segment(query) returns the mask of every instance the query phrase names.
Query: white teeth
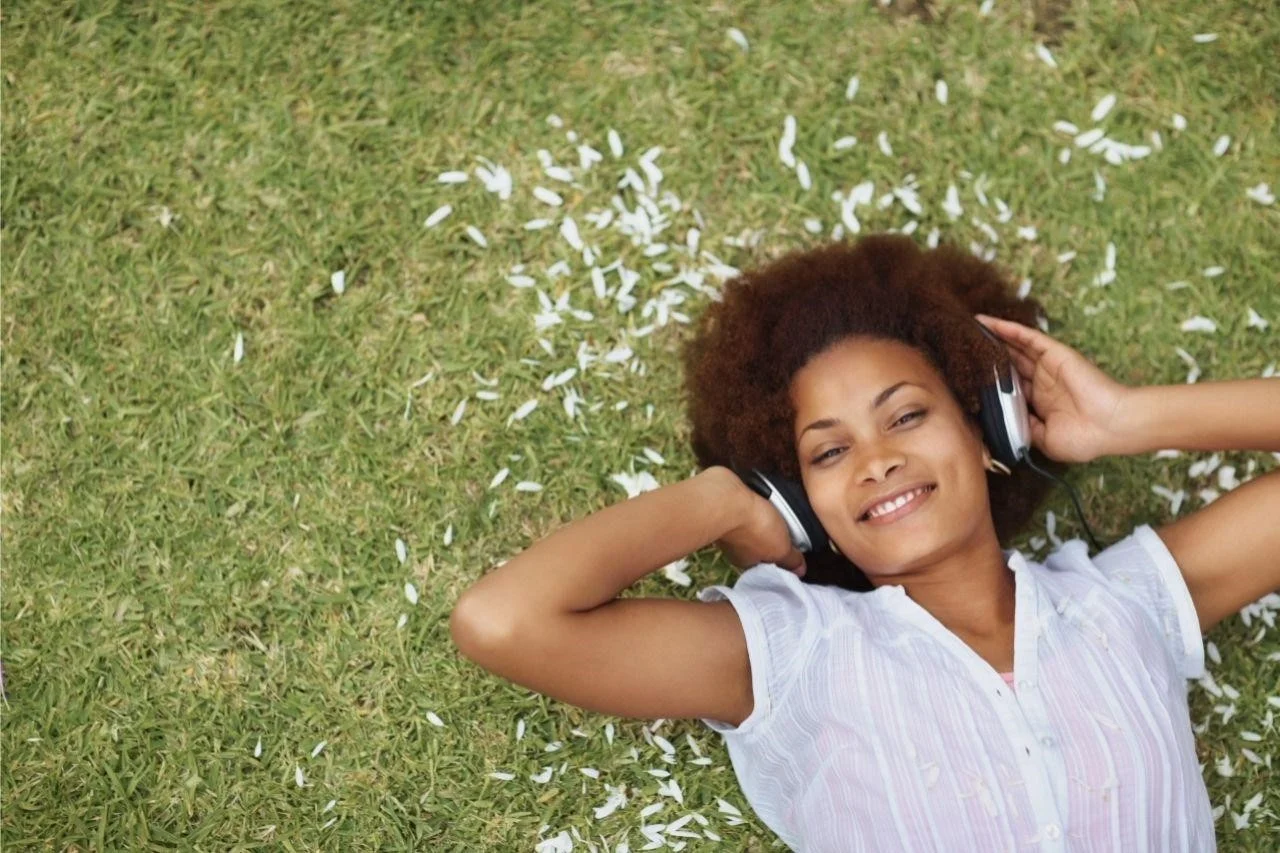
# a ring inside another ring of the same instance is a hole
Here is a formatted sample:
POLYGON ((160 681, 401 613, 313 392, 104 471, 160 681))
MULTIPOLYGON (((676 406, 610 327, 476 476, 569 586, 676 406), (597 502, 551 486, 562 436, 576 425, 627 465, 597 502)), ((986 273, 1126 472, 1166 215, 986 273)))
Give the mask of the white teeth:
POLYGON ((901 496, 894 501, 887 501, 869 511, 869 517, 877 517, 892 511, 904 505, 917 496, 927 491, 930 487, 922 487, 901 496))

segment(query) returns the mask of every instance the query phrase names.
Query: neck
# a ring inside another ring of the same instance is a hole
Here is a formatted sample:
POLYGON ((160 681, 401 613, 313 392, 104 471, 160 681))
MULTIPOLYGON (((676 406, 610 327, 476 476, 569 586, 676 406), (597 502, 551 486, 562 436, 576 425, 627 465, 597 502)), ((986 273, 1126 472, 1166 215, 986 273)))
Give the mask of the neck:
POLYGON ((881 582, 872 577, 873 584, 900 583, 910 597, 953 633, 964 639, 993 639, 1007 635, 1013 631, 1016 595, 1015 580, 992 530, 989 535, 973 546, 956 551, 920 570, 881 582))

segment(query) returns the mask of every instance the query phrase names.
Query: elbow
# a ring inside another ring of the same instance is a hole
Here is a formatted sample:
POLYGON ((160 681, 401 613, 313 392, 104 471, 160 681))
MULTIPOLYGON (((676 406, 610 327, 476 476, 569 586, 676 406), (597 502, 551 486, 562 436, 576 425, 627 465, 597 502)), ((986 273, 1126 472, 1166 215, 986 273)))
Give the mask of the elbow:
POLYGON ((460 654, 466 658, 482 666, 499 650, 509 645, 514 632, 514 621, 510 615, 491 605, 469 590, 461 596, 452 611, 449 620, 450 635, 460 654))

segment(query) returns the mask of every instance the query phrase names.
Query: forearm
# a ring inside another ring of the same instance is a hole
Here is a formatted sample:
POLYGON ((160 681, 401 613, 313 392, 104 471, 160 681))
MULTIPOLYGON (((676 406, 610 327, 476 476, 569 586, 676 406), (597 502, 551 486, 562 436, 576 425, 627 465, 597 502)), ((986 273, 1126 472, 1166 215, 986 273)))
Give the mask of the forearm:
POLYGON ((1180 385, 1159 385, 1134 388, 1109 451, 1109 455, 1133 455, 1164 449, 1199 450, 1247 450, 1280 451, 1280 380, 1256 378, 1180 385))
POLYGON ((463 594, 483 600, 486 610, 507 615, 587 611, 612 600, 639 579, 724 537, 742 521, 742 494, 731 479, 733 472, 717 466, 703 471, 692 477, 619 502, 560 528, 484 576, 463 594))

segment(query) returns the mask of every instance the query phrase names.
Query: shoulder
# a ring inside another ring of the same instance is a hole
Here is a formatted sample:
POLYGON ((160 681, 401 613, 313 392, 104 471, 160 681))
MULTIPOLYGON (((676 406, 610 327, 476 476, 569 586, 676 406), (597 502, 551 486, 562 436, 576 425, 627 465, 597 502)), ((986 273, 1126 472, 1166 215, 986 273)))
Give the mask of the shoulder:
POLYGON ((857 630, 873 615, 872 611, 885 605, 883 597, 825 585, 806 583, 790 571, 771 563, 762 563, 743 571, 732 586, 716 585, 703 588, 697 594, 698 599, 705 602, 728 600, 734 605, 748 633, 769 633, 773 646, 799 652, 824 636, 836 625, 845 625, 857 630))
POLYGON ((1125 604, 1134 617, 1156 627, 1182 674, 1189 679, 1203 675, 1203 643, 1190 590, 1174 557, 1155 530, 1147 524, 1140 524, 1118 541, 1090 558, 1085 542, 1076 538, 1064 543, 1045 560, 1047 576, 1074 599, 1090 601, 1102 596, 1125 604))

